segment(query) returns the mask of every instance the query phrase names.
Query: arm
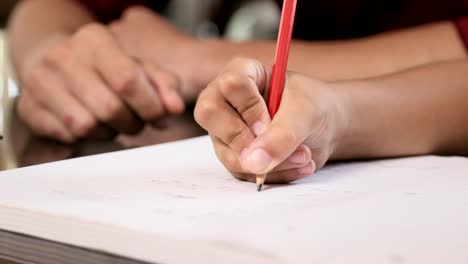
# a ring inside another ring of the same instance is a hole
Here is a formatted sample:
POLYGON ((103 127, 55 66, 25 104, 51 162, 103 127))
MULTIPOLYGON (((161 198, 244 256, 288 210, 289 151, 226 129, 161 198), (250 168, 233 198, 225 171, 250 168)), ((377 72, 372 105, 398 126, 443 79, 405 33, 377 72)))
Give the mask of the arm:
POLYGON ((336 88, 343 97, 346 110, 347 127, 341 141, 333 155, 336 159, 351 158, 365 158, 388 157, 429 154, 468 155, 468 80, 467 76, 468 68, 468 61, 462 60, 430 65, 382 77, 361 81, 336 84, 336 88))
POLYGON ((19 2, 9 22, 9 36, 11 51, 11 57, 19 78, 22 79, 25 71, 30 63, 28 61, 32 59, 32 54, 36 54, 38 49, 45 49, 60 40, 74 33, 82 26, 95 20, 93 14, 76 1, 48 0, 38 0, 30 1, 24 0, 19 2))
MULTIPOLYGON (((393 32, 385 33, 365 38, 352 40, 323 42, 315 42, 295 41, 292 45, 289 66, 290 70, 300 72, 324 80, 336 80, 357 79, 377 76, 431 63, 466 58, 465 49, 455 26, 452 22, 446 21, 393 32)), ((272 64, 275 43, 266 41, 238 43, 216 40, 202 42, 203 56, 210 59, 210 63, 204 63, 205 68, 204 72, 209 74, 204 78, 208 80, 217 74, 218 69, 222 68, 228 61, 235 57, 244 56, 255 58, 266 64, 272 64)))
MULTIPOLYGON (((324 80, 340 80, 359 79, 391 73, 422 65, 451 60, 462 59, 466 57, 465 49, 454 23, 445 21, 378 35, 360 39, 328 42, 296 41, 292 44, 289 66, 290 70, 298 72, 324 80)), ((184 84, 184 92, 187 100, 194 100, 201 90, 218 75, 219 71, 232 59, 239 56, 255 58, 265 64, 271 65, 274 57, 275 45, 274 41, 255 41, 240 43, 220 39, 212 40, 198 40, 180 31, 162 18, 150 10, 139 7, 129 9, 124 14, 122 19, 111 27, 122 45, 134 56, 140 58, 148 58, 179 74, 184 84)))

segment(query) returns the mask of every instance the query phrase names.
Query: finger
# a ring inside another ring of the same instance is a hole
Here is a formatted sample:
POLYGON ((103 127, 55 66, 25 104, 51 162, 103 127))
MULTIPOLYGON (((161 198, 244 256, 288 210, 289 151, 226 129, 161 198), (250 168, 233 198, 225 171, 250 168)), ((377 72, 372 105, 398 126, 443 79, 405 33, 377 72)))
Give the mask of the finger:
POLYGON ((311 175, 315 172, 315 167, 316 169, 315 163, 312 161, 306 165, 300 168, 297 168, 279 171, 272 172, 267 175, 266 179, 266 183, 273 184, 281 184, 290 183, 301 179, 311 175))
POLYGON ((148 122, 156 122, 161 116, 165 114, 165 110, 156 90, 151 84, 142 68, 122 51, 115 43, 109 43, 98 48, 94 62, 94 66, 105 81, 119 97, 123 99, 139 117, 148 122))
POLYGON ((82 64, 70 61, 62 61, 55 67, 60 70, 64 75, 71 93, 101 122, 108 125, 119 132, 129 134, 134 134, 138 132, 143 128, 143 124, 140 119, 135 116, 121 99, 110 89, 106 85, 96 72, 82 64))
POLYGON ((69 93, 63 80, 57 76, 57 74, 48 68, 42 67, 31 73, 26 84, 31 94, 39 105, 50 112, 59 119, 76 138, 80 138, 86 135, 96 124, 96 120, 90 112, 76 99, 69 93))
POLYGON ((239 154, 238 154, 234 151, 220 139, 214 136, 210 135, 211 140, 212 140, 215 152, 218 158, 223 164, 226 168, 228 170, 232 173, 248 173, 250 172, 244 170, 241 165, 240 162, 239 154))
MULTIPOLYGON (((311 132, 307 122, 300 118, 303 114, 303 110, 301 105, 297 103, 297 98, 289 98, 289 90, 285 88, 282 104, 274 119, 263 134, 256 138, 255 140, 244 153, 241 159, 242 164, 244 168, 256 174, 263 174, 270 171, 292 154, 311 132)), ((325 129, 322 127, 317 127, 318 130, 325 129)))
POLYGON ((224 72, 218 77, 214 83, 225 99, 239 114, 246 123, 257 136, 263 133, 270 122, 270 118, 265 101, 261 93, 265 88, 267 76, 267 72, 264 66, 257 61, 244 59, 237 59, 228 65, 224 72))
POLYGON ((37 135, 52 138, 67 143, 71 143, 75 140, 72 134, 62 123, 57 117, 40 106, 31 95, 28 91, 28 89, 24 89, 22 94, 19 98, 18 105, 17 107, 19 115, 22 119, 37 135))
MULTIPOLYGON (((215 152, 218 158, 228 170, 232 173, 250 174, 243 168, 240 163, 240 158, 238 154, 234 152, 231 148, 219 139, 213 136, 210 136, 214 146, 215 152)), ((298 169, 302 168, 306 166, 312 161, 311 156, 311 152, 309 148, 302 144, 288 159, 272 170, 272 172, 282 171, 287 170, 294 169, 298 169)))
POLYGON ((252 143, 255 138, 255 136, 249 127, 245 123, 234 109, 225 101, 223 97, 216 88, 210 85, 201 95, 197 103, 194 113, 195 118, 198 123, 213 136, 221 140, 225 144, 229 146, 232 150, 240 155, 242 151, 248 147, 252 143))
POLYGON ((152 64, 147 62, 143 62, 143 67, 151 83, 156 89, 161 100, 165 108, 169 113, 174 114, 179 114, 183 112, 185 107, 182 95, 181 88, 182 83, 179 78, 175 75, 167 71, 161 69, 152 64))
MULTIPOLYGON (((124 24, 122 21, 123 20, 115 20, 109 23, 108 24, 108 28, 115 38, 118 38, 120 34, 117 33, 123 30, 122 29, 124 24)), ((119 43, 121 43, 120 40, 119 43)))
POLYGON ((296 149, 294 153, 290 156, 283 162, 273 169, 273 171, 279 171, 291 169, 300 168, 306 165, 312 161, 312 158, 311 151, 307 146, 303 145, 302 145, 297 149, 296 149))
MULTIPOLYGON (((293 182, 304 178, 313 175, 316 169, 315 163, 312 161, 300 168, 295 168, 286 170, 276 171, 269 173, 266 178, 266 183, 271 184, 284 184, 293 182)), ((238 179, 254 183, 256 182, 256 177, 254 174, 244 173, 231 173, 238 179)))

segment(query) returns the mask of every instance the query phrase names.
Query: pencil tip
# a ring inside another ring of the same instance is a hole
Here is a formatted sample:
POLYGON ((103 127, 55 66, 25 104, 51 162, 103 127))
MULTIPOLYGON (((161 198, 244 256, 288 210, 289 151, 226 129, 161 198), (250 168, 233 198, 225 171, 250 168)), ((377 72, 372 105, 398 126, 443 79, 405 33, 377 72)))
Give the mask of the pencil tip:
POLYGON ((257 184, 257 191, 260 192, 262 190, 263 184, 259 184, 258 186, 257 184))

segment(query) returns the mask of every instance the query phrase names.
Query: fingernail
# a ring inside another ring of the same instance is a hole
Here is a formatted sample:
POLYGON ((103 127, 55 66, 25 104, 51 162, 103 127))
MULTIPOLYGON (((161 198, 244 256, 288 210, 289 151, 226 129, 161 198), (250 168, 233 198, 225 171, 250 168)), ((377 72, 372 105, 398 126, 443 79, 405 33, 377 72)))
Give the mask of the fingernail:
POLYGON ((174 103, 174 107, 178 110, 175 111, 179 112, 183 112, 184 111, 185 105, 183 98, 178 93, 174 91, 172 95, 172 102, 174 103))
POLYGON ((308 175, 313 173, 313 169, 311 165, 308 165, 308 166, 298 169, 298 171, 299 173, 304 175, 308 175))
POLYGON ((273 161, 271 156, 264 150, 260 148, 259 148, 250 153, 247 158, 246 161, 247 169, 254 173, 263 173, 269 167, 272 162, 273 161))
POLYGON ((252 126, 252 130, 256 136, 259 136, 264 133, 266 129, 266 125, 262 122, 260 121, 255 122, 252 126))
POLYGON ((305 164, 307 162, 306 157, 306 153, 305 155, 304 151, 298 151, 294 153, 289 157, 288 161, 294 164, 305 164))

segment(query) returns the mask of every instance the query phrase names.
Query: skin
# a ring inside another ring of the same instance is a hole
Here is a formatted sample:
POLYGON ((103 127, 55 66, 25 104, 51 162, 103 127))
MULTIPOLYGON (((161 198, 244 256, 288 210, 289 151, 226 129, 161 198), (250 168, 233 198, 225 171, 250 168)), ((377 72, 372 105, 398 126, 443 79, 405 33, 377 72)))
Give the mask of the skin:
MULTIPOLYGON (((431 63, 462 59, 466 58, 466 52, 455 27, 451 21, 444 21, 401 30, 384 33, 360 39, 319 42, 293 40, 288 69, 323 80, 330 81, 360 79, 383 75, 431 63)), ((272 65, 276 46, 276 41, 263 41, 233 42, 221 39, 205 40, 195 39, 181 32, 168 23, 164 18, 144 7, 131 7, 125 13, 122 19, 114 22, 115 27, 111 27, 121 43, 136 57, 146 57, 163 65, 170 70, 178 73, 183 82, 188 99, 194 100, 201 90, 216 77, 229 61, 239 56, 244 57, 254 58, 268 65, 272 65)))
POLYGON ((269 69, 259 61, 247 59, 236 59, 206 88, 199 98, 195 111, 196 121, 209 132, 219 159, 233 175, 243 180, 255 182, 255 174, 268 174, 267 181, 273 183, 285 183, 297 180, 311 174, 307 169, 320 169, 329 159, 338 160, 361 158, 377 158, 432 154, 468 155, 468 109, 465 104, 468 99, 468 80, 466 76, 468 65, 467 60, 457 60, 427 65, 384 76, 354 81, 325 82, 297 73, 289 72, 281 106, 272 122, 269 118, 265 101, 262 96, 270 75, 269 69), (283 166, 289 163, 293 153, 304 150, 304 146, 310 150, 311 161, 307 160, 302 165, 285 170, 283 166))
MULTIPOLYGON (((230 60, 240 55, 254 58, 265 64, 271 64, 276 43, 272 41, 260 41, 237 43, 221 40, 199 40, 181 32, 156 13, 144 7, 133 7, 126 10, 121 19, 107 25, 97 24, 92 14, 75 1, 47 0, 21 1, 12 18, 9 30, 12 59, 23 89, 18 108, 21 117, 36 133, 68 142, 97 134, 101 137, 117 133, 134 133, 140 130, 144 123, 158 124, 161 117, 183 111, 184 102, 194 102, 201 92, 230 60), (44 17, 41 10, 49 9, 54 16, 44 17), (107 63, 116 57, 119 64, 107 63), (97 49, 102 53, 95 57, 97 49)), ((453 23, 445 21, 359 39, 327 42, 313 42, 293 41, 289 69, 326 82, 372 78, 426 65, 464 59, 466 54, 453 23)))
POLYGON ((18 103, 18 111, 20 116, 37 134, 54 138, 69 143, 88 136, 103 138, 119 133, 133 134, 139 132, 146 122, 158 126, 161 117, 168 114, 180 114, 184 108, 184 103, 180 94, 180 83, 177 76, 144 59, 135 59, 123 49, 107 26, 95 22, 92 15, 82 6, 72 1, 47 0, 22 1, 16 9, 11 22, 10 31, 13 62, 22 88, 22 94, 18 103), (56 16, 44 16, 38 12, 47 9, 56 16))

